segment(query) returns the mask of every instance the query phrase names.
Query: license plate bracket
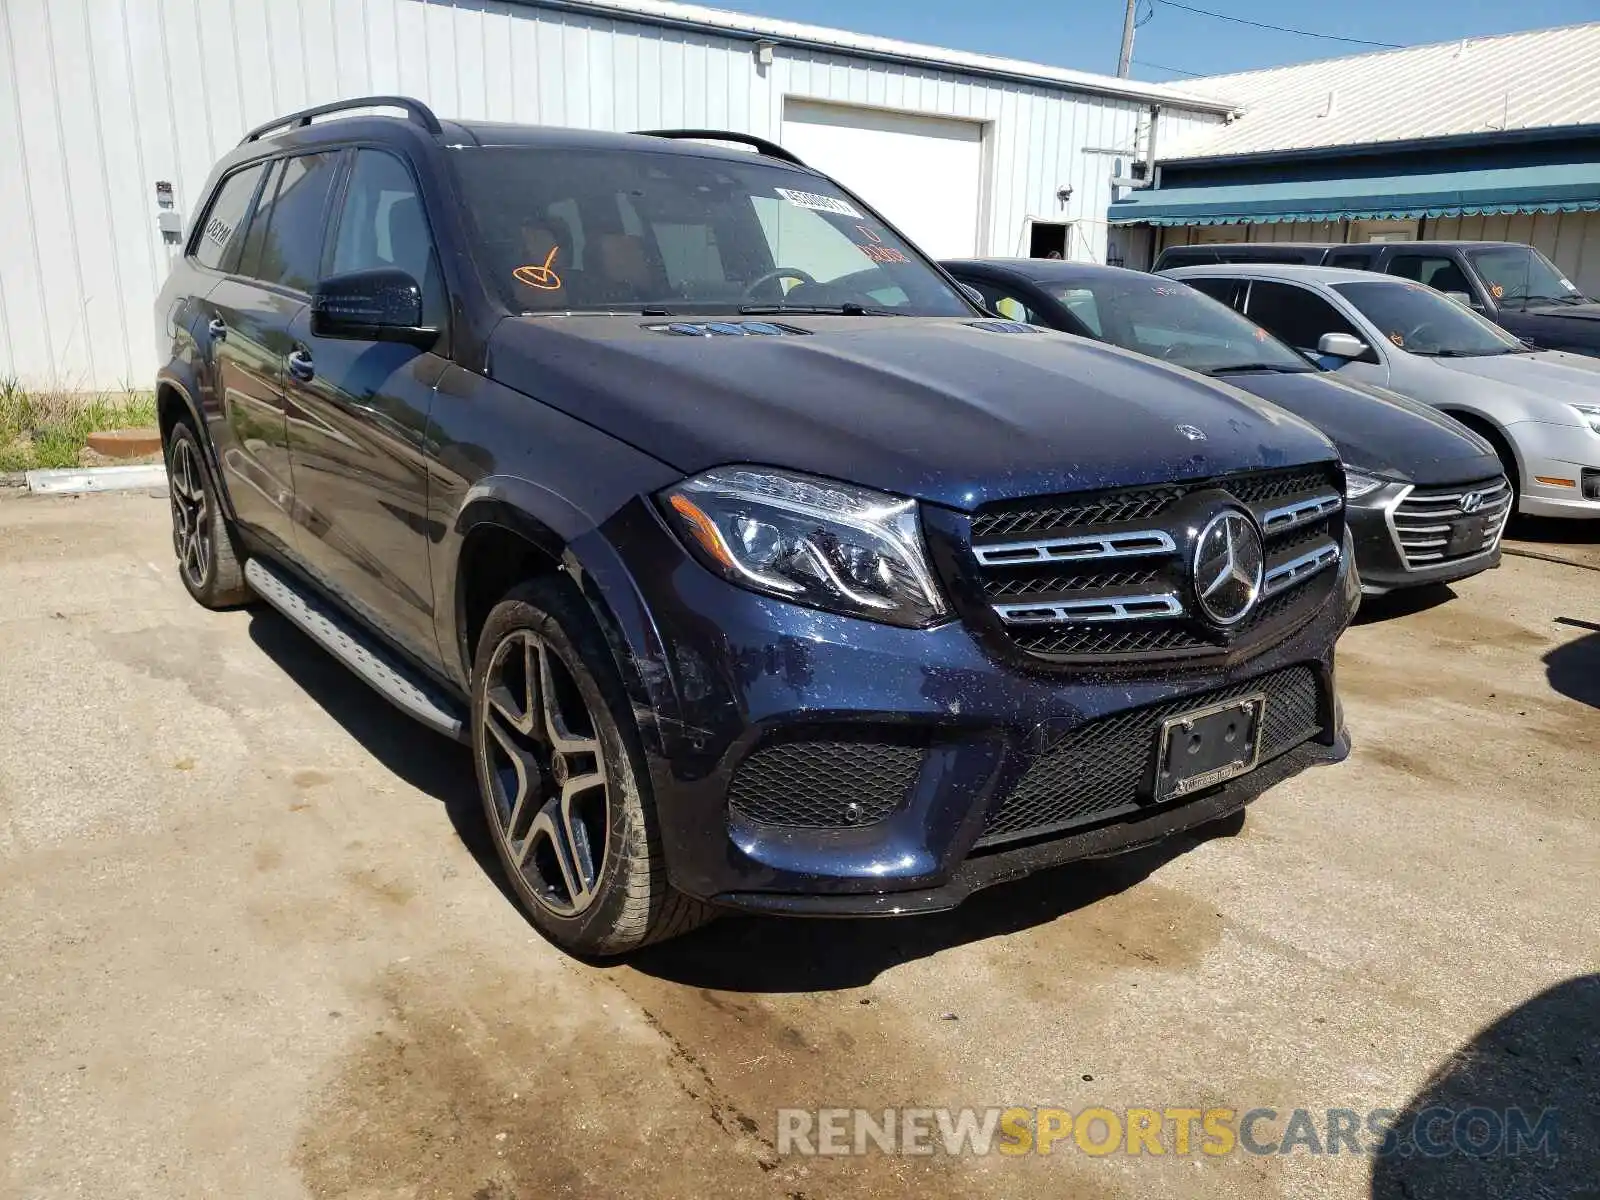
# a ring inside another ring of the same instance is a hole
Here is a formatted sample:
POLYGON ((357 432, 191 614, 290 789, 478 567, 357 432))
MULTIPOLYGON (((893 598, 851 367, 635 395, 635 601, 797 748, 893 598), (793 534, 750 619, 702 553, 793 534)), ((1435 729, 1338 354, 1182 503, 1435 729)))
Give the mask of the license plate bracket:
POLYGON ((1265 693, 1254 693, 1181 713, 1163 721, 1157 735, 1153 799, 1157 802, 1179 798, 1247 773, 1258 764, 1266 701, 1265 693))

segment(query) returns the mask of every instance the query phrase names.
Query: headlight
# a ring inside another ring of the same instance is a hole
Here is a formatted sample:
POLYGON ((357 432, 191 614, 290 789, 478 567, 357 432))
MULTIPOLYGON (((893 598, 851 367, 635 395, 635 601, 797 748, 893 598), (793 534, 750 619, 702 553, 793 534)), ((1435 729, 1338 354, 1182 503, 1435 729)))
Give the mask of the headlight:
POLYGON ((1345 496, 1347 500, 1355 500, 1372 492, 1383 486, 1385 481, 1355 472, 1346 472, 1345 496))
POLYGON ((1600 405, 1572 404, 1570 406, 1595 434, 1600 434, 1600 405))
POLYGON ((732 582, 761 593, 834 612, 909 627, 925 626, 945 614, 946 608, 927 561, 915 501, 833 481, 767 468, 721 467, 677 484, 662 494, 664 509, 683 540, 710 569, 732 582))

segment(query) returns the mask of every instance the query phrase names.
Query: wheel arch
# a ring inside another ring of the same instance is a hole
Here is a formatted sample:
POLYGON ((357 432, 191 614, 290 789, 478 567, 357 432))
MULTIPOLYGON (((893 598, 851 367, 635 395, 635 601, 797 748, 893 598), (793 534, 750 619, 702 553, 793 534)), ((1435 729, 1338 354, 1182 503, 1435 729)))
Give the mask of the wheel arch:
POLYGON ((199 444, 206 469, 210 472, 215 491, 228 518, 233 520, 236 515, 229 492, 225 484, 209 428, 195 399, 195 390, 192 383, 164 370, 157 376, 156 391, 158 424, 163 447, 167 446, 172 430, 179 421, 187 419, 199 444))
POLYGON ((564 577, 582 599, 603 635, 649 750, 658 754, 662 746, 656 718, 676 715, 679 707, 658 632, 626 565, 593 523, 560 497, 525 481, 486 479, 472 489, 439 549, 448 563, 441 599, 449 597, 449 612, 440 611, 438 631, 446 667, 470 691, 477 639, 490 610, 515 584, 544 575, 564 577))
POLYGON ((1513 473, 1512 487, 1520 493, 1522 480, 1526 474, 1520 453, 1515 442, 1500 423, 1480 411, 1447 405, 1441 405, 1439 410, 1482 436, 1494 447, 1502 462, 1510 467, 1513 473))

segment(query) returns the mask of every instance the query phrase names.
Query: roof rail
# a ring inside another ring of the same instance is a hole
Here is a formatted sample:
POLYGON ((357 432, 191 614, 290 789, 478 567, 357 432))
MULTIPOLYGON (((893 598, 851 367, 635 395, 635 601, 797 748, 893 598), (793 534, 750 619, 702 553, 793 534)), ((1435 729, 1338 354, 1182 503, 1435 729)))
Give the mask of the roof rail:
POLYGON ((271 131, 290 126, 303 127, 310 125, 313 118, 336 112, 373 107, 390 107, 405 109, 410 121, 421 126, 430 134, 438 135, 443 131, 439 120, 428 106, 414 98, 386 95, 349 98, 297 111, 254 128, 241 140, 240 145, 255 141, 271 131))
POLYGON ((775 142, 753 135, 733 131, 702 129, 676 129, 672 130, 649 130, 637 131, 639 135, 673 139, 692 139, 720 141, 751 146, 763 155, 776 158, 803 167, 807 165, 796 155, 775 142))

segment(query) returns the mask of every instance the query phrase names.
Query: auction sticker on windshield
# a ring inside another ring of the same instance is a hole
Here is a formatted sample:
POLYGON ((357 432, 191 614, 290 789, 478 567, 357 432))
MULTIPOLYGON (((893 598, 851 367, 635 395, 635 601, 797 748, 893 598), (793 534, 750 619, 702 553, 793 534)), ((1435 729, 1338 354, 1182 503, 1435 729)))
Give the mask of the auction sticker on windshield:
POLYGON ((777 194, 796 207, 837 214, 859 220, 864 219, 863 215, 843 199, 796 190, 776 187, 777 194))

